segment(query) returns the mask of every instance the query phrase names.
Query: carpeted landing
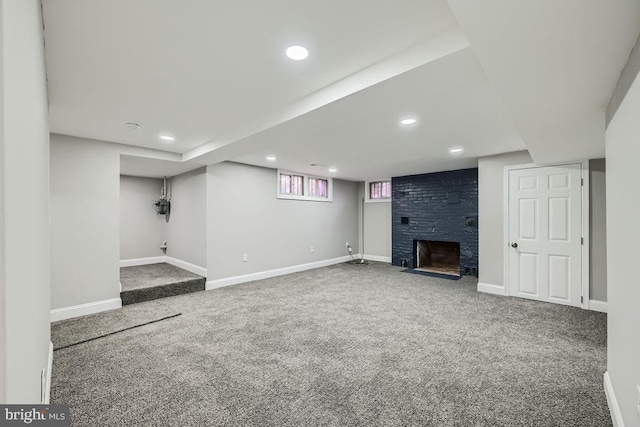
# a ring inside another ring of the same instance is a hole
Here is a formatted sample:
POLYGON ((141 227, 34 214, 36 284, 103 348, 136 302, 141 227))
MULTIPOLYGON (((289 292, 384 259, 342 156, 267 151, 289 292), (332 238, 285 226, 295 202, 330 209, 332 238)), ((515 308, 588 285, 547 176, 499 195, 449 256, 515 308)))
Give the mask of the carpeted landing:
POLYGON ((147 265, 120 268, 120 280, 122 287, 120 295, 123 305, 127 305, 172 296, 204 290, 205 286, 206 278, 167 263, 160 263, 147 265))
POLYGON ((459 282, 400 272, 404 269, 374 262, 367 266, 338 265, 209 291, 182 295, 127 306, 122 309, 57 323, 52 326, 52 339, 57 349, 66 343, 181 313, 177 316, 55 351, 51 402, 69 404, 73 426, 537 426, 612 426, 602 384, 606 365, 606 315, 569 307, 476 292, 476 280, 465 276, 459 282))

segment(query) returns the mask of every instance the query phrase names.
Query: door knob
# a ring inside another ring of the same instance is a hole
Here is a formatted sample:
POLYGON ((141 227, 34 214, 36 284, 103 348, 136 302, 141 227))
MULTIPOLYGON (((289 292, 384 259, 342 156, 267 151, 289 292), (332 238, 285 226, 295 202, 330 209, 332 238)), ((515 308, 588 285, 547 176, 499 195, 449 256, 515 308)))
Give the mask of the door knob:
POLYGON ((518 247, 518 244, 517 243, 513 243, 512 242, 511 247, 516 248, 518 247))

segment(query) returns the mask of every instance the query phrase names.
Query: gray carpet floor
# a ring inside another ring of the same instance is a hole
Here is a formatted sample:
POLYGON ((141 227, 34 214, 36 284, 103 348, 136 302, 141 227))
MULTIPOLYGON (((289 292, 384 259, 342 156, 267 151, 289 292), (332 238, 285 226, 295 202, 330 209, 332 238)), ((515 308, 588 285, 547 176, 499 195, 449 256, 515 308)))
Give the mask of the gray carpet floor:
POLYGON ((120 268, 120 280, 122 287, 120 295, 123 305, 131 304, 188 293, 192 292, 201 291, 205 289, 206 278, 167 263, 157 263, 148 265, 125 267, 120 268))
POLYGON ((54 352, 52 403, 69 404, 73 426, 611 426, 601 378, 606 368, 606 315, 569 307, 475 292, 476 280, 468 277, 455 281, 403 273, 400 268, 374 262, 368 266, 337 265, 266 280, 136 304, 119 310, 56 323, 51 327, 54 347, 177 313, 176 317, 54 352))

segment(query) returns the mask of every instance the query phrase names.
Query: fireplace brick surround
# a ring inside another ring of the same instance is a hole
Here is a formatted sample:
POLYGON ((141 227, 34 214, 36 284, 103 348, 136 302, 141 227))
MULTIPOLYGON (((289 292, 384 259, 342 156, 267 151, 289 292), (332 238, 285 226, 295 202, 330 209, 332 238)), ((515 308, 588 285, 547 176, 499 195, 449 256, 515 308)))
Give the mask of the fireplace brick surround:
POLYGON ((407 267, 415 268, 417 264, 415 246, 415 240, 423 240, 447 242, 458 242, 460 246, 460 274, 478 274, 478 168, 459 170, 392 178, 392 264, 400 266, 405 262, 407 267))

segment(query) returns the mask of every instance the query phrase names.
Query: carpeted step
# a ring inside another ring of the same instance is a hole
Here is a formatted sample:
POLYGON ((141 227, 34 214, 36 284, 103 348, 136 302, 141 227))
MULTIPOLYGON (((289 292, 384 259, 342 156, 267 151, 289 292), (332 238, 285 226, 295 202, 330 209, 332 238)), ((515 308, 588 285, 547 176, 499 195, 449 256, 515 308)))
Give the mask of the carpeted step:
POLYGON ((205 285, 206 279, 203 277, 197 279, 193 279, 162 285, 123 291, 120 294, 123 305, 133 304, 135 303, 184 294, 199 291, 205 290, 205 285))
POLYGON ((120 296, 122 300, 122 304, 126 305, 168 297, 197 291, 201 291, 205 289, 206 278, 168 263, 158 263, 154 264, 128 267, 122 267, 120 271, 121 291, 120 296))

